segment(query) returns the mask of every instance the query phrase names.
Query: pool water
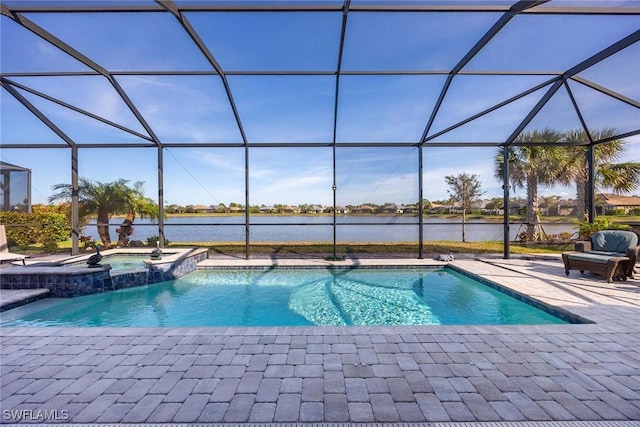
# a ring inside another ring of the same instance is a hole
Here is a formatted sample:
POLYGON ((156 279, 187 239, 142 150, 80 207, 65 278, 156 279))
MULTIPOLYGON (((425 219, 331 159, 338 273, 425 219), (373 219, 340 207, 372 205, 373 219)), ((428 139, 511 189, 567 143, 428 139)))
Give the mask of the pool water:
MULTIPOLYGON (((144 259, 148 259, 151 257, 147 254, 136 255, 130 254, 132 255, 108 255, 103 257, 100 263, 102 265, 108 264, 112 266, 112 270, 119 270, 135 268, 146 267, 146 265, 143 261, 144 259)), ((74 263, 73 262, 72 266, 77 267, 86 267, 87 265, 86 261, 74 263)))
POLYGON ((1 326, 292 326, 315 325, 448 325, 471 324, 556 324, 564 321, 450 269, 358 269, 343 269, 199 270, 175 280, 142 287, 69 299, 54 299, 44 300, 0 314, 1 326))

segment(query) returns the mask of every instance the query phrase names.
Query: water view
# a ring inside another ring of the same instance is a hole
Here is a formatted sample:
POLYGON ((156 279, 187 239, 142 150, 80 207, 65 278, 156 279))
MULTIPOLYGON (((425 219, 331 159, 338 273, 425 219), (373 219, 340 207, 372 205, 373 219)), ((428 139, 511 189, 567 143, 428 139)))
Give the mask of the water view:
MULTIPOLYGON (((318 242, 329 242, 333 240, 332 216, 260 216, 251 216, 250 230, 251 240, 255 242, 291 242, 295 241, 318 242)), ((360 216, 338 216, 336 229, 338 242, 397 242, 418 241, 418 221, 417 217, 387 216, 366 217, 360 216)), ((168 218, 165 222, 165 236, 172 242, 225 242, 244 241, 245 235, 244 216, 200 216, 196 217, 179 217, 168 218)), ((424 241, 461 240, 461 225, 459 219, 435 218, 426 218, 424 222, 424 241)), ((484 220, 468 220, 466 230, 467 241, 483 241, 502 240, 503 226, 502 222, 488 222, 484 220)), ((134 224, 134 234, 131 239, 145 241, 149 237, 158 235, 157 225, 148 219, 137 219, 134 224)), ((575 233, 574 224, 564 223, 560 224, 545 224, 544 229, 549 234, 557 234, 563 232, 575 233)), ((514 224, 510 225, 510 239, 514 240, 519 233, 526 230, 525 226, 514 224)), ((97 234, 95 226, 89 224, 84 233, 95 238, 97 234)), ((113 238, 118 220, 112 221, 111 233, 113 238)))

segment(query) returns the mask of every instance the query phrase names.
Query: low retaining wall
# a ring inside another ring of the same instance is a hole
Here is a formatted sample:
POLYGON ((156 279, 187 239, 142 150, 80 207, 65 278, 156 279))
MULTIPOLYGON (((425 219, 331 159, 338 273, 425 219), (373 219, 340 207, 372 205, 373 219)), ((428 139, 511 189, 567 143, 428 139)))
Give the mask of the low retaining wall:
POLYGON ((0 270, 0 281, 2 289, 49 289, 51 297, 72 297, 104 292, 114 290, 110 272, 112 266, 104 265, 96 268, 81 267, 33 266, 19 266, 0 270))
POLYGON ((170 261, 161 261, 163 260, 154 261, 144 260, 148 267, 148 284, 157 283, 176 279, 196 270, 198 263, 208 258, 208 253, 206 249, 195 250, 187 255, 170 261))
POLYGON ((112 270, 110 273, 113 285, 113 290, 117 290, 148 285, 148 270, 144 267, 139 267, 139 268, 120 270, 112 270))

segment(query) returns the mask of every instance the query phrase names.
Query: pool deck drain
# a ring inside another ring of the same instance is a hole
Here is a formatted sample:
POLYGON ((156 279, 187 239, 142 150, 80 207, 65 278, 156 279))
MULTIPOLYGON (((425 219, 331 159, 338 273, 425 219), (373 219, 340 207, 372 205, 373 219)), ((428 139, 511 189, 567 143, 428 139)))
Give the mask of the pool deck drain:
MULTIPOLYGON (((607 284, 593 276, 574 273, 567 278, 560 260, 495 259, 455 260, 454 265, 543 302, 591 320, 594 324, 510 326, 446 326, 203 328, 5 328, 1 329, 0 406, 4 424, 25 421, 11 416, 42 413, 64 417, 64 422, 79 424, 92 423, 185 423, 235 425, 293 425, 310 423, 320 426, 409 426, 419 422, 434 426, 630 427, 640 425, 640 279, 607 284)), ((261 260, 262 264, 282 266, 294 260, 261 260)), ((376 260, 350 260, 362 266, 376 260)), ((398 259, 376 263, 402 264, 398 259)), ((407 264, 421 263, 425 260, 407 260, 407 264)), ((231 261, 212 261, 218 265, 231 261)))

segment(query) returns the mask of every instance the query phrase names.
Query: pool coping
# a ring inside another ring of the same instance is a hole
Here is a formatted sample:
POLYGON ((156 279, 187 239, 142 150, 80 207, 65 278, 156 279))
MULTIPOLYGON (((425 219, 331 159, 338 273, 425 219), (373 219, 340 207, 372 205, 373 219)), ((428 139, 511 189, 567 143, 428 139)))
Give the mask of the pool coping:
MULTIPOLYGON (((146 264, 159 264, 173 262, 183 257, 190 252, 193 251, 193 248, 172 248, 164 250, 160 259, 151 259, 151 252, 153 248, 114 248, 101 251, 101 254, 105 257, 123 255, 146 256, 147 258, 143 260, 146 264)), ((56 265, 61 266, 66 266, 70 264, 75 264, 84 262, 95 253, 91 252, 89 253, 66 257, 56 261, 56 265)))

